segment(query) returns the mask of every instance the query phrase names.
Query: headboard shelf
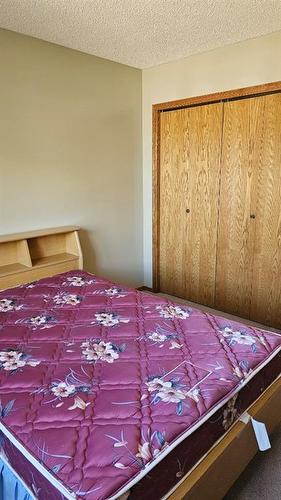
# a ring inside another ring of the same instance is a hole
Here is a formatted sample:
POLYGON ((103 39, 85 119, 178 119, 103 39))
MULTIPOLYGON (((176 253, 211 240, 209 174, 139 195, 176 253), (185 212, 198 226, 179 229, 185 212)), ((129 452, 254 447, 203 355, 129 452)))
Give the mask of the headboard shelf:
POLYGON ((33 281, 38 279, 74 269, 82 269, 83 265, 83 258, 78 233, 79 227, 75 226, 65 226, 33 231, 0 236, 0 289, 4 289, 33 281))
POLYGON ((80 226, 74 226, 68 225, 70 226, 64 226, 51 228, 47 228, 25 232, 14 233, 10 234, 0 235, 0 243, 8 242, 25 239, 29 239, 48 235, 59 234, 69 233, 80 230, 80 226))
POLYGON ((29 270, 30 268, 24 265, 17 262, 15 263, 9 264, 1 266, 0 267, 0 278, 3 277, 15 274, 16 273, 23 272, 29 270))
POLYGON ((66 253, 59 253, 49 256, 41 257, 33 260, 33 268, 37 267, 50 266, 48 265, 58 264, 63 262, 67 262, 75 260, 77 260, 77 256, 72 254, 66 253))

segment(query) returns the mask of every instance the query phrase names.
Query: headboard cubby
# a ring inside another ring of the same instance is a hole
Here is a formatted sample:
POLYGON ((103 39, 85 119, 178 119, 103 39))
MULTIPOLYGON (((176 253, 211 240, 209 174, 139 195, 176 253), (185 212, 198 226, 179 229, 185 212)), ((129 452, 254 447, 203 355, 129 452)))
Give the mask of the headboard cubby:
POLYGON ((0 289, 4 289, 33 281, 41 278, 50 276, 74 269, 83 269, 83 259, 77 226, 62 226, 64 227, 51 228, 27 232, 0 236, 0 289))

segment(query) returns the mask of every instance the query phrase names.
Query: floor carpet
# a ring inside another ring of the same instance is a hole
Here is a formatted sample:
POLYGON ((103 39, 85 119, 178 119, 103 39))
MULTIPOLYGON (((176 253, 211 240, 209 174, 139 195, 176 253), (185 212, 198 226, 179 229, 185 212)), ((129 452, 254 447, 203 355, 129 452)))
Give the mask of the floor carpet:
POLYGON ((271 443, 272 447, 269 451, 263 452, 259 452, 240 476, 231 489, 225 497, 224 500, 281 500, 281 428, 276 433, 271 436, 271 443))
MULTIPOLYGON (((226 496, 225 495, 224 500, 281 500, 281 428, 270 437, 272 448, 265 452, 259 452, 240 476, 226 496)), ((214 314, 219 315, 248 324, 261 327, 265 329, 274 331, 281 333, 280 331, 269 327, 222 312, 175 297, 165 294, 158 294, 177 302, 184 303, 197 308, 214 314)), ((276 410, 281 412, 281 408, 276 410)))

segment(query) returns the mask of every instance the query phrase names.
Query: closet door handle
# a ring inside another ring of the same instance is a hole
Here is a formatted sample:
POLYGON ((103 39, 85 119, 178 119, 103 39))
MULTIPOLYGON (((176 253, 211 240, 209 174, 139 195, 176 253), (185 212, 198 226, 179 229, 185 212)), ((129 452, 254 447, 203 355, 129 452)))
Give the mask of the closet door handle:
POLYGON ((186 210, 186 213, 190 213, 190 209, 188 207, 186 210))
POLYGON ((250 214, 250 218, 253 219, 257 218, 256 217, 256 215, 254 214, 250 214))

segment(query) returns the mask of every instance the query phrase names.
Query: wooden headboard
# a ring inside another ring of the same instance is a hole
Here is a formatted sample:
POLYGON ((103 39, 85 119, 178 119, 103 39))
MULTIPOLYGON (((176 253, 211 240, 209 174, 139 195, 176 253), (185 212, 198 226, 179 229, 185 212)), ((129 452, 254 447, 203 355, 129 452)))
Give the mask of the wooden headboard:
POLYGON ((0 289, 4 289, 30 282, 39 279, 75 269, 83 269, 83 259, 78 232, 80 227, 74 226, 64 226, 14 234, 0 236, 0 289))

